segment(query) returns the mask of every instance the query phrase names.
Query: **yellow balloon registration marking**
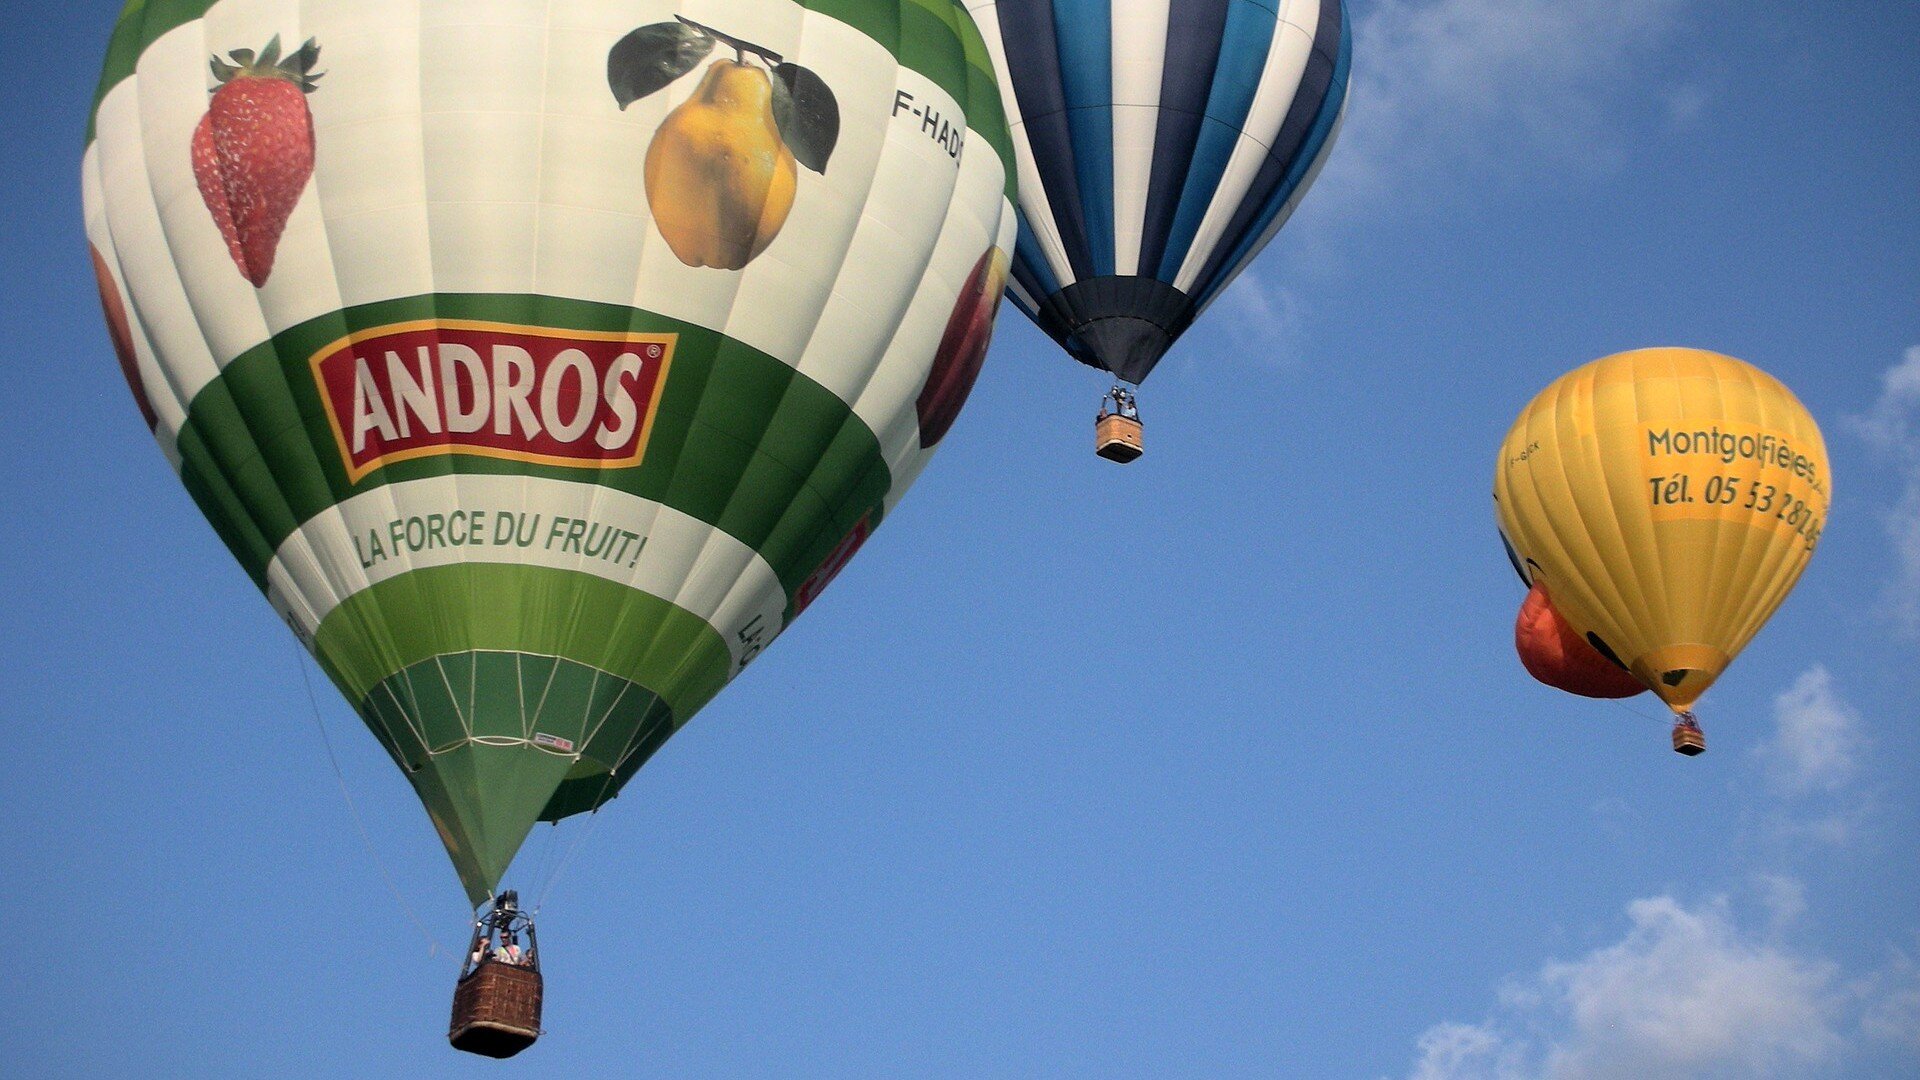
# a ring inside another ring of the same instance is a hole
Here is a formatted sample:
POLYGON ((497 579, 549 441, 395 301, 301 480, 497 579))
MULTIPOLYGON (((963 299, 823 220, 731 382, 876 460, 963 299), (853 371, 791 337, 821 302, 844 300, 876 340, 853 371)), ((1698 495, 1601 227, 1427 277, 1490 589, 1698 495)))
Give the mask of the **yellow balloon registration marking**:
POLYGON ((1767 373, 1733 358, 1693 349, 1659 348, 1617 354, 1584 366, 1557 379, 1522 412, 1502 447, 1494 492, 1501 529, 1534 580, 1545 582, 1557 609, 1581 635, 1610 653, 1677 711, 1690 707, 1756 633, 1800 577, 1824 528, 1832 486, 1826 452, 1817 424, 1790 391, 1767 373))

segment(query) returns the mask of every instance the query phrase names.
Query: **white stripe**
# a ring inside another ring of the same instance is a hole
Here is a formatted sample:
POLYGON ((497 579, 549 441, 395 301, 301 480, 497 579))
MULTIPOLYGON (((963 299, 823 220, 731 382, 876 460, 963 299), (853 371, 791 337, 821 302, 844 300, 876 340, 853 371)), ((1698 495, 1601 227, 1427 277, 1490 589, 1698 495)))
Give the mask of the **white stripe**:
POLYGON ((157 399, 171 398, 180 409, 218 374, 218 368, 199 320, 180 280, 147 176, 147 162, 142 137, 138 74, 117 85, 103 100, 97 114, 95 144, 107 232, 113 247, 102 252, 122 272, 128 305, 139 322, 156 359, 159 379, 148 387, 157 399))
MULTIPOLYGON (((903 299, 902 310, 883 311, 879 317, 882 328, 893 328, 875 367, 855 398, 854 411, 877 436, 881 456, 888 462, 894 489, 903 495, 907 485, 897 479, 904 458, 922 453, 916 402, 929 377, 940 342, 974 268, 985 253, 1000 244, 1004 226, 1013 222, 1005 196, 1005 174, 996 154, 988 152, 963 153, 950 211, 932 219, 939 236, 932 243, 920 242, 929 255, 918 285, 903 299)), ((863 331, 840 321, 859 312, 844 302, 823 320, 814 342, 826 344, 863 331)))
POLYGON ((774 571, 757 552, 727 533, 664 505, 603 486, 527 477, 459 473, 386 485, 350 498, 310 519, 282 543, 267 570, 269 600, 301 637, 307 641, 327 615, 354 593, 412 570, 467 563, 505 563, 580 571, 666 599, 710 623, 726 642, 733 658, 730 676, 742 667, 740 631, 758 618, 768 640, 780 633, 787 596, 774 571), (567 545, 568 528, 561 519, 611 526, 645 538, 644 548, 631 540, 623 558, 587 557, 579 544, 567 545), (424 543, 431 515, 484 512, 476 543, 424 543), (518 524, 539 517, 524 547, 504 532, 503 510, 518 524))
MULTIPOLYGON (((830 388, 848 404, 858 403, 887 361, 893 342, 904 332, 919 343, 912 358, 922 379, 930 365, 940 331, 914 336, 902 320, 926 295, 947 290, 938 279, 935 259, 947 220, 961 211, 955 205, 963 167, 914 123, 889 124, 885 141, 876 143, 864 173, 871 176, 872 199, 897 212, 859 222, 831 242, 838 255, 831 273, 816 274, 815 288, 832 293, 832 301, 809 305, 817 314, 798 329, 803 351, 796 368, 830 388)), ((951 118, 961 116, 959 103, 918 73, 898 71, 897 89, 910 94, 918 106, 951 118)), ((740 321, 756 317, 744 297, 726 331, 741 337, 740 321)), ((792 291, 791 283, 765 281, 762 294, 769 307, 782 290, 792 291)), ((895 79, 890 71, 885 100, 894 101, 895 79)), ((884 430, 886 415, 874 416, 870 408, 867 420, 880 419, 876 432, 884 430)), ((961 159, 978 158, 963 151, 961 159)))
MULTIPOLYGON (((912 336, 941 335, 973 268, 990 245, 1006 253, 1010 261, 1017 232, 1017 222, 1003 196, 1003 209, 996 222, 966 221, 958 214, 940 243, 947 269, 941 274, 941 286, 928 288, 902 323, 902 335, 894 342, 896 351, 912 350, 912 336)), ((884 500, 883 512, 892 511, 938 447, 921 447, 916 400, 930 373, 933 349, 927 349, 928 360, 916 363, 904 357, 890 369, 913 373, 910 379, 876 380, 862 400, 863 407, 876 398, 883 402, 897 395, 905 397, 897 423, 881 430, 881 448, 893 483, 884 500)), ((982 181, 1004 185, 1004 179, 996 164, 982 181)), ((982 155, 982 161, 998 163, 992 155, 982 155)))
POLYGON ((1115 5, 1111 13, 1111 69, 1113 104, 1112 130, 1113 198, 1116 275, 1140 274, 1139 261, 1159 114, 1161 87, 1169 22, 1169 0, 1140 0, 1134 3, 1115 5))
POLYGON ((82 196, 86 230, 90 244, 105 264, 126 309, 135 357, 138 379, 156 415, 156 423, 153 434, 167 460, 177 473, 182 465, 176 438, 186 415, 185 407, 158 362, 144 322, 128 291, 126 276, 120 264, 102 195, 99 145, 97 141, 87 148, 82 161, 82 196))
POLYGON ((997 0, 969 5, 992 59, 1002 94, 1003 107, 1010 131, 1016 160, 1018 194, 1036 245, 1052 270, 1058 285, 1063 288, 1077 280, 1073 273, 1030 147, 1024 135, 1024 124, 1008 67, 997 16, 997 0))
POLYGON ((1347 102, 1343 100, 1340 113, 1336 117, 1320 152, 1293 191, 1288 200, 1266 229, 1241 260, 1227 271, 1221 279, 1219 288, 1195 312, 1196 319, 1225 291, 1227 286, 1252 262, 1287 222, 1320 173, 1343 127, 1347 102))
MULTIPOLYGON (((145 179, 164 235, 161 265, 180 279, 206 349, 221 365, 269 335, 253 286, 239 272, 203 198, 192 169, 191 141, 196 125, 208 109, 208 49, 202 35, 204 22, 194 21, 168 32, 143 51, 137 64, 137 129, 128 136, 138 143, 145 167, 145 179)), ((266 42, 247 31, 245 38, 256 49, 266 42)), ((117 199, 118 184, 110 180, 108 190, 117 199)))
MULTIPOLYGON (((1249 113, 1204 216, 1175 279, 1175 287, 1188 293, 1221 241, 1224 231, 1245 199, 1281 130, 1298 91, 1313 45, 1312 33, 1293 21, 1278 21, 1249 113)), ((1304 0, 1289 5, 1288 16, 1318 15, 1318 0, 1304 0)))

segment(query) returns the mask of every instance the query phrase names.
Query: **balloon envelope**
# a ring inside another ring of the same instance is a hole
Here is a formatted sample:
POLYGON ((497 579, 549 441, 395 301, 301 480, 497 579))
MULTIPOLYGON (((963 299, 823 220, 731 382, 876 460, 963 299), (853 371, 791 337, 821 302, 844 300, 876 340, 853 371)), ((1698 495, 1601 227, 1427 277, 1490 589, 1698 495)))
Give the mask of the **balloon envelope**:
POLYGON ((215 530, 399 764, 425 803, 472 900, 485 900, 533 824, 597 808, 816 597, 903 494, 932 451, 922 415, 950 424, 978 361, 940 346, 954 320, 990 327, 996 299, 969 276, 1014 241, 1010 139, 983 41, 963 9, 947 0, 580 0, 576 2, 131 2, 116 25, 83 159, 86 222, 111 323, 155 437, 215 530))
POLYGON ((1543 584, 1566 623, 1603 653, 1610 653, 1673 708, 1683 712, 1710 686, 1781 602, 1806 567, 1823 529, 1832 487, 1827 455, 1817 424, 1788 389, 1765 372, 1734 358, 1694 349, 1655 347, 1606 357, 1560 377, 1524 409, 1501 447, 1493 491, 1500 530, 1532 582, 1543 584))
POLYGON ((1343 0, 1001 0, 971 4, 1003 78, 1019 170, 1021 230, 1009 287, 1017 304, 1074 357, 1132 382, 1142 381, 1177 337, 1279 230, 1313 180, 1334 141, 1350 74, 1351 34, 1343 0))

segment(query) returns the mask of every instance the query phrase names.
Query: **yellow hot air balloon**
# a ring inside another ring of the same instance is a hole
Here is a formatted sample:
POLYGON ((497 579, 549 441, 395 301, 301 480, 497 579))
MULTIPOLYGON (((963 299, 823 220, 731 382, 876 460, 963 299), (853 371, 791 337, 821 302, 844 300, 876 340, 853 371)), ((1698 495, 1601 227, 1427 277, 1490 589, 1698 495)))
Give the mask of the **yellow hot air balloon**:
POLYGON ((1821 537, 1832 491, 1829 463, 1821 433, 1808 411, 1782 383, 1748 363, 1723 355, 1690 348, 1652 348, 1612 355, 1578 368, 1551 384, 1523 410, 1501 448, 1493 487, 1499 526, 1529 581, 1546 584, 1556 609, 1589 642, 1656 692, 1679 717, 1674 748, 1690 754, 1704 748, 1690 709, 1772 614, 1801 575, 1821 537))

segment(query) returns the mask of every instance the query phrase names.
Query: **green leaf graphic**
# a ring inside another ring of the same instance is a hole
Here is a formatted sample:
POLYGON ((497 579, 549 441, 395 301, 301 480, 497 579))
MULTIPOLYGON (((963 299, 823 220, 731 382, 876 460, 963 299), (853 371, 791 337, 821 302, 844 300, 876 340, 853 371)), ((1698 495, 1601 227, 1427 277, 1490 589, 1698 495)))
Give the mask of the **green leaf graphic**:
POLYGON ((632 31, 615 44, 608 55, 608 81, 619 107, 624 109, 632 102, 659 90, 691 70, 712 51, 716 43, 714 38, 700 29, 682 22, 668 22, 648 25, 632 31))
POLYGON ((801 164, 823 175, 838 138, 840 119, 836 98, 825 82, 811 70, 789 62, 779 64, 774 68, 772 81, 774 118, 783 140, 801 164))

